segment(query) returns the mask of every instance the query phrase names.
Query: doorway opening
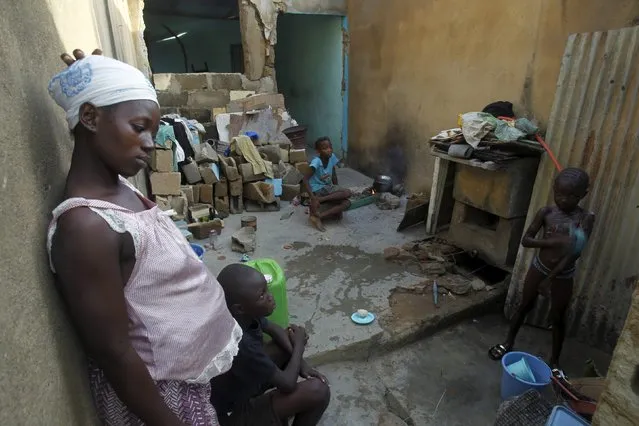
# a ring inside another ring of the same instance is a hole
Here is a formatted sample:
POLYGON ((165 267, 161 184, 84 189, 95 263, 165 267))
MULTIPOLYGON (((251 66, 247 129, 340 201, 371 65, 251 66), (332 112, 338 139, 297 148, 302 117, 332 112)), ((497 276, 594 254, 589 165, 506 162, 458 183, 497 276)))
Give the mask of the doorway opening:
POLYGON ((335 154, 341 158, 345 157, 347 149, 346 133, 347 79, 347 70, 344 43, 345 17, 332 15, 281 14, 278 18, 277 30, 278 40, 276 45, 275 64, 278 89, 285 96, 287 108, 299 123, 308 127, 307 136, 307 148, 313 149, 315 140, 320 137, 327 136, 332 140, 335 154))
POLYGON ((145 37, 152 73, 190 73, 205 72, 220 73, 243 72, 243 56, 239 17, 239 8, 237 0, 220 0, 213 2, 206 0, 196 0, 185 2, 158 0, 147 0, 144 11, 145 37))

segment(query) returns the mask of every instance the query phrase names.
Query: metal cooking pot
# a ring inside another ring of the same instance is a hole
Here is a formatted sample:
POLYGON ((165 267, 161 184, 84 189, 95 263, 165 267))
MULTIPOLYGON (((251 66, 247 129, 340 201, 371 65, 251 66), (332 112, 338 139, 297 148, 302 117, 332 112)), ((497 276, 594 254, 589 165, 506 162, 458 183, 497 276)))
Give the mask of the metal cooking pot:
POLYGON ((375 192, 379 193, 392 192, 393 182, 391 177, 386 175, 377 175, 374 181, 373 188, 375 192))

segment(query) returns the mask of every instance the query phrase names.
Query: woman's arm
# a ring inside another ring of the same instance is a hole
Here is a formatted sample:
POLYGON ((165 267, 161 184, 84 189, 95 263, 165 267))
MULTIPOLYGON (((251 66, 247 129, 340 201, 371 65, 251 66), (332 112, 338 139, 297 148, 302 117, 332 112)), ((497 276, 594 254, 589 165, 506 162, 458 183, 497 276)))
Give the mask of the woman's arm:
POLYGON ((52 250, 52 259, 57 272, 57 282, 76 329, 88 353, 103 370, 109 382, 118 396, 130 410, 148 425, 166 426, 183 425, 168 408, 161 397, 145 365, 131 345, 128 334, 129 321, 124 294, 124 285, 120 263, 120 249, 123 237, 110 229, 104 220, 88 209, 78 208, 66 213, 60 218, 52 250))

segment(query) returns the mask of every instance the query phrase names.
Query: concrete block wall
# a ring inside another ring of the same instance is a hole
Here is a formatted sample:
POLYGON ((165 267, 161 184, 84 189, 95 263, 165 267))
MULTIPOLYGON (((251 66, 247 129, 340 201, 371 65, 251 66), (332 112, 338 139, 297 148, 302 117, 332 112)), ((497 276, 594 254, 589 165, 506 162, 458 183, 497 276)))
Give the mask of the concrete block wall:
POLYGON ((212 122, 211 113, 214 108, 226 107, 230 100, 230 92, 236 90, 253 91, 257 93, 276 93, 276 81, 271 77, 263 77, 257 80, 251 80, 242 74, 236 73, 166 73, 154 75, 154 81, 163 113, 178 113, 189 118, 195 119, 201 122, 212 122))

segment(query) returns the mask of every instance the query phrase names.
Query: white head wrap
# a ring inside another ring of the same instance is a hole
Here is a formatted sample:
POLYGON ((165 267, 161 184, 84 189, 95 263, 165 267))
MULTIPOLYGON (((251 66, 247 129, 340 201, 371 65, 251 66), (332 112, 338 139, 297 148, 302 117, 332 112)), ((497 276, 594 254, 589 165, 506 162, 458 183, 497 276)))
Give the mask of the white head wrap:
POLYGON ((91 55, 82 60, 78 60, 64 71, 53 77, 49 84, 48 90, 55 102, 65 110, 69 127, 72 131, 79 122, 79 114, 81 105, 88 102, 98 107, 102 107, 133 100, 150 100, 158 103, 156 91, 147 78, 137 69, 127 64, 114 59, 99 55, 91 55))

